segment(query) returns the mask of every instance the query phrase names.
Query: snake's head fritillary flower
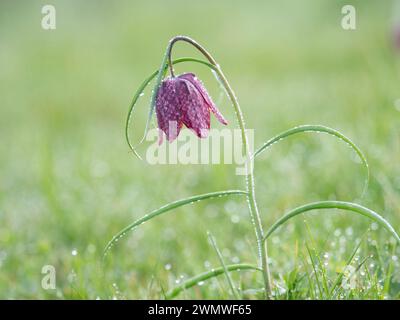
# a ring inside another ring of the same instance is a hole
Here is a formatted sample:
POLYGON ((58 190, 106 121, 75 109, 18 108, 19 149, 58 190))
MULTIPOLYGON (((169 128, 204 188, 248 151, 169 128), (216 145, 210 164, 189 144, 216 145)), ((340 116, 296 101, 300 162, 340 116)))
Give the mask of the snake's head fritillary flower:
MULTIPOLYGON (((175 77, 169 77, 162 81, 158 90, 156 100, 156 111, 159 129, 165 133, 168 141, 172 142, 178 136, 183 124, 194 132, 199 138, 203 138, 207 137, 210 126, 210 110, 222 124, 227 125, 227 122, 214 104, 200 80, 192 73, 186 73, 175 77)), ((160 131, 160 144, 162 141, 162 134, 160 131)))

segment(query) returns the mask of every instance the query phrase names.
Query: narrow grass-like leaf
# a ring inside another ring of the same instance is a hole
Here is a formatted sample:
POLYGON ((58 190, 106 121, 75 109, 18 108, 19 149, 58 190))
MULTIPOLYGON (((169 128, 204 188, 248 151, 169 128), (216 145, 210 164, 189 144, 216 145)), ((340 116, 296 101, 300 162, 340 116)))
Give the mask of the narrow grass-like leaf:
POLYGON ((366 296, 369 297, 367 296, 373 295, 373 299, 377 300, 378 299, 383 299, 383 297, 381 298, 379 293, 380 291, 380 289, 378 287, 378 281, 376 278, 376 273, 372 276, 369 270, 368 266, 364 265, 364 269, 365 273, 367 276, 370 287, 366 292, 366 296))
POLYGON ((130 224, 119 232, 109 241, 104 250, 104 257, 110 248, 124 236, 130 231, 131 231, 145 222, 154 218, 164 213, 185 205, 194 203, 200 201, 220 197, 231 195, 247 195, 247 191, 237 190, 224 190, 226 191, 221 191, 209 193, 193 196, 183 199, 172 202, 156 210, 155 210, 130 224))
POLYGON ((365 156, 362 151, 358 148, 356 144, 354 143, 347 137, 338 131, 334 129, 325 126, 319 125, 302 125, 290 129, 283 132, 270 139, 254 152, 253 159, 265 150, 274 144, 288 137, 299 133, 308 132, 312 132, 325 133, 334 136, 348 144, 356 153, 360 159, 365 169, 366 175, 362 196, 364 195, 368 187, 370 177, 369 166, 365 156))
MULTIPOLYGON (((393 259, 390 259, 388 269, 385 276, 385 280, 383 288, 383 292, 386 296, 389 293, 392 276, 393 271, 394 267, 394 263, 393 259)), ((395 255, 396 247, 397 246, 393 246, 392 254, 390 255, 393 257, 395 255)))
MULTIPOLYGON (((362 260, 354 270, 354 271, 350 273, 348 277, 345 279, 345 283, 346 283, 350 282, 352 278, 356 276, 357 273, 365 263, 370 257, 369 255, 362 260)), ((337 291, 336 296, 333 297, 336 298, 340 297, 344 290, 343 286, 339 286, 337 291)), ((347 294, 346 300, 347 299, 352 298, 348 296, 351 294, 351 291, 348 291, 344 293, 347 294)))
POLYGON ((329 294, 328 283, 324 266, 320 258, 320 254, 317 252, 316 247, 315 241, 312 235, 310 226, 309 225, 306 220, 304 220, 305 226, 306 224, 306 229, 312 246, 311 251, 314 256, 316 260, 315 264, 316 264, 318 263, 317 267, 318 267, 317 271, 320 270, 321 276, 321 284, 325 294, 329 294))
POLYGON ((301 275, 300 276, 299 269, 299 265, 298 261, 299 259, 299 255, 298 240, 295 241, 294 260, 294 268, 287 274, 283 276, 284 280, 285 280, 287 289, 286 294, 286 298, 287 300, 291 300, 296 299, 296 295, 298 294, 298 287, 305 276, 305 274, 301 275))
POLYGON ((129 131, 129 127, 134 108, 140 96, 144 95, 144 91, 147 86, 153 79, 158 73, 158 71, 154 73, 150 76, 151 77, 146 78, 137 90, 133 97, 129 108, 128 115, 126 120, 125 129, 125 137, 128 144, 130 148, 137 157, 141 159, 141 158, 135 149, 130 140, 129 131))
POLYGON ((306 248, 309 256, 312 267, 315 277, 317 285, 319 292, 320 298, 322 301, 323 297, 323 291, 320 282, 316 265, 313 255, 313 253, 310 249, 306 241, 305 243, 306 248))
POLYGON ((343 267, 343 271, 341 271, 334 282, 330 291, 330 297, 332 296, 336 289, 341 283, 344 275, 344 271, 351 263, 353 259, 361 245, 363 241, 367 234, 368 234, 369 230, 363 235, 360 240, 354 249, 352 253, 348 259, 344 268, 343 267))
POLYGON ((312 271, 311 273, 309 270, 308 263, 304 254, 302 252, 301 254, 302 261, 305 269, 306 270, 305 275, 307 277, 308 283, 308 289, 309 295, 312 300, 315 300, 316 298, 316 289, 314 288, 314 284, 311 278, 312 271))
MULTIPOLYGON (((141 158, 137 152, 131 141, 129 133, 129 127, 134 109, 135 106, 141 96, 143 95, 144 91, 153 79, 160 75, 160 69, 151 74, 148 78, 146 78, 135 93, 133 97, 129 108, 125 126, 125 134, 126 140, 130 148, 137 157, 141 158)), ((215 66, 205 61, 193 58, 184 57, 186 58, 175 59, 172 63, 173 65, 178 64, 184 62, 193 62, 201 64, 207 66, 213 70, 215 70, 215 66)), ((154 111, 153 103, 153 99, 155 99, 156 95, 156 89, 153 92, 150 110, 149 112, 149 116, 144 134, 142 138, 138 144, 139 146, 143 142, 147 134, 148 129, 150 122, 152 116, 154 111)), ((164 69, 163 74, 165 74, 168 65, 164 64, 164 69)), ((159 84, 155 86, 158 88, 159 84)), ((162 75, 160 80, 162 80, 162 75)), ((159 80, 157 77, 157 81, 159 80)))
POLYGON ((220 262, 224 270, 225 275, 230 288, 234 297, 238 300, 240 299, 240 298, 236 290, 232 279, 229 272, 228 271, 225 263, 224 262, 223 257, 216 243, 216 241, 212 234, 209 232, 207 232, 209 240, 212 246, 216 252, 220 262))
MULTIPOLYGON (((166 294, 167 299, 171 299, 177 296, 180 292, 184 290, 192 287, 198 284, 199 282, 207 280, 225 273, 224 267, 219 267, 203 273, 186 280, 171 290, 166 294)), ((228 272, 235 271, 250 270, 254 270, 263 271, 259 267, 249 264, 234 264, 230 265, 226 265, 225 267, 228 272)))
POLYGON ((147 134, 153 114, 155 109, 157 93, 160 86, 161 82, 164 77, 166 68, 167 68, 168 64, 167 62, 168 58, 168 52, 171 45, 171 43, 170 42, 165 53, 160 67, 157 73, 155 84, 152 93, 150 104, 149 112, 144 134, 142 139, 139 143, 143 142, 147 134))
POLYGON ((266 240, 273 232, 287 221, 292 218, 296 216, 305 212, 314 210, 323 209, 340 209, 353 212, 369 218, 374 221, 389 232, 400 244, 400 237, 392 226, 385 219, 375 212, 367 208, 355 203, 339 201, 322 201, 320 202, 316 202, 304 205, 296 208, 287 213, 270 227, 270 228, 266 233, 264 240, 266 240))

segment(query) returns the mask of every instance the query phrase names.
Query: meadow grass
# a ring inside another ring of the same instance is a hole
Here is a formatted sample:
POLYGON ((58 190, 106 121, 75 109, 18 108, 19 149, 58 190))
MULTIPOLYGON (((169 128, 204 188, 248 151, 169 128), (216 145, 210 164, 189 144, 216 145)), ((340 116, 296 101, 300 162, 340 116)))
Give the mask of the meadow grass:
MULTIPOLYGON (((400 173, 397 159, 400 155, 399 103, 400 57, 390 46, 391 2, 357 1, 358 26, 356 31, 344 31, 340 26, 340 2, 256 1, 250 5, 244 2, 207 2, 186 4, 182 1, 142 3, 123 1, 113 4, 95 1, 56 1, 58 29, 50 32, 40 29, 40 1, 2 1, 0 5, 0 94, 2 98, 0 110, 0 298, 99 298, 104 299, 161 298, 196 275, 213 270, 221 275, 206 281, 195 279, 195 285, 180 291, 178 298, 210 299, 234 297, 221 265, 221 257, 225 264, 255 263, 257 259, 255 241, 245 201, 240 197, 224 197, 183 207, 143 225, 118 243, 102 265, 102 251, 111 237, 133 221, 167 203, 193 195, 222 190, 240 190, 244 188, 243 178, 234 174, 234 165, 150 166, 134 158, 124 140, 124 123, 132 95, 145 77, 158 68, 166 42, 174 35, 186 33, 206 45, 222 66, 238 96, 249 128, 255 128, 257 146, 290 127, 305 124, 319 124, 338 129, 358 145, 368 160, 371 174, 369 187, 362 198, 365 174, 362 163, 348 146, 327 135, 306 134, 295 136, 273 146, 256 159, 257 198, 265 230, 290 210, 306 203, 324 200, 354 201, 375 210, 400 231, 400 173), (41 268, 49 263, 57 269, 57 290, 43 290, 41 268), (208 240, 207 230, 215 237, 220 257, 208 240)), ((332 214, 312 212, 294 218, 269 237, 270 268, 274 282, 274 298, 282 299, 398 299, 400 295, 399 248, 385 229, 365 218, 339 211, 332 214)), ((220 109, 231 123, 235 123, 233 110, 208 70, 197 65, 180 64, 176 71, 195 71, 204 82, 220 109)), ((262 277, 257 269, 229 273, 240 297, 262 298, 262 277)), ((133 126, 141 132, 145 125, 151 93, 148 89, 138 106, 133 126)), ((178 46, 176 56, 191 56, 194 51, 184 46, 178 46)))

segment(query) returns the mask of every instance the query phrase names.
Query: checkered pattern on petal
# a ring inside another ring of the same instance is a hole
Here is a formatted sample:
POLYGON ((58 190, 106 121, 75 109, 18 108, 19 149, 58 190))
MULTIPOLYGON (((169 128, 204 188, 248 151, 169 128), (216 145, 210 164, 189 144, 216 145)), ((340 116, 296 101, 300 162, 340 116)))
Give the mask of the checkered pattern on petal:
MULTIPOLYGON (((156 100, 156 112, 159 129, 166 135, 167 140, 171 142, 177 138, 183 125, 190 129, 200 138, 206 137, 210 128, 210 111, 212 111, 220 122, 226 125, 227 122, 215 106, 201 82, 197 79, 195 75, 191 73, 187 73, 179 76, 163 80, 158 90, 156 100)), ((161 132, 159 142, 162 143, 162 134, 161 132)))
POLYGON ((194 85, 190 82, 186 80, 182 79, 182 83, 186 86, 187 92, 188 93, 185 98, 181 100, 182 116, 182 120, 186 127, 194 131, 199 138, 203 138, 207 136, 210 128, 210 113, 208 107, 203 98, 201 94, 194 85))
POLYGON ((199 91, 211 112, 213 113, 218 120, 220 122, 225 125, 229 124, 228 123, 226 119, 223 116, 215 105, 208 93, 202 82, 192 73, 187 73, 179 76, 179 78, 185 79, 192 83, 196 88, 199 91))
POLYGON ((158 127, 164 132, 166 136, 168 141, 173 141, 179 134, 180 130, 182 127, 182 122, 181 120, 182 116, 180 100, 181 99, 179 90, 176 79, 170 79, 163 80, 157 93, 156 104, 156 112, 158 123, 158 127))

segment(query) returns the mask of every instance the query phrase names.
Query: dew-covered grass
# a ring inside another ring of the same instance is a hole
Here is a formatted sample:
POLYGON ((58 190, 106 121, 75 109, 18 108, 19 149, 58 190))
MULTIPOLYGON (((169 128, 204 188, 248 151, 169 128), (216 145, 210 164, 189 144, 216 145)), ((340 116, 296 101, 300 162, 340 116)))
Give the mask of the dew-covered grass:
MULTIPOLYGON (((0 9, 0 298, 119 299, 164 298, 169 291, 197 275, 234 264, 255 264, 257 260, 256 242, 245 199, 239 195, 211 199, 181 207, 145 223, 119 241, 102 261, 103 251, 109 240, 127 225, 167 203, 194 195, 224 190, 244 190, 244 177, 235 175, 235 166, 167 165, 151 166, 133 157, 124 139, 124 126, 130 100, 139 84, 158 67, 167 42, 174 35, 187 34, 205 45, 221 65, 240 101, 248 128, 255 129, 255 146, 259 147, 270 138, 291 127, 304 124, 319 124, 337 129, 351 139, 365 154, 371 173, 369 187, 362 198, 366 172, 357 154, 345 144, 326 134, 306 133, 288 138, 259 155, 256 160, 256 195, 265 230, 285 213, 306 203, 324 200, 353 201, 378 212, 400 232, 400 106, 400 55, 391 48, 392 3, 373 1, 354 2, 357 10, 357 31, 344 31, 340 26, 341 6, 349 2, 284 1, 226 2, 205 1, 189 4, 175 0, 167 4, 161 1, 143 2, 56 1, 57 30, 44 32, 40 27, 42 1, 1 1, 0 9), (56 272, 56 290, 44 290, 41 286, 43 265, 54 265, 56 272), (215 239, 219 254, 210 242, 207 232, 215 239)), ((341 211, 331 213, 310 211, 292 219, 274 232, 267 241, 275 299, 398 299, 400 295, 400 249, 389 233, 378 224, 358 215, 341 211)), ((198 299, 235 298, 224 271, 218 276, 181 291, 177 297, 198 299)), ((247 269, 228 273, 238 296, 251 299, 263 298, 263 281, 259 270, 247 269)), ((196 64, 179 64, 177 71, 194 71, 201 78, 231 124, 235 124, 234 112, 209 70, 196 64)), ((133 126, 141 133, 145 125, 151 91, 147 90, 138 105, 133 126)), ((190 47, 180 45, 175 48, 177 56, 196 55, 190 47)))

